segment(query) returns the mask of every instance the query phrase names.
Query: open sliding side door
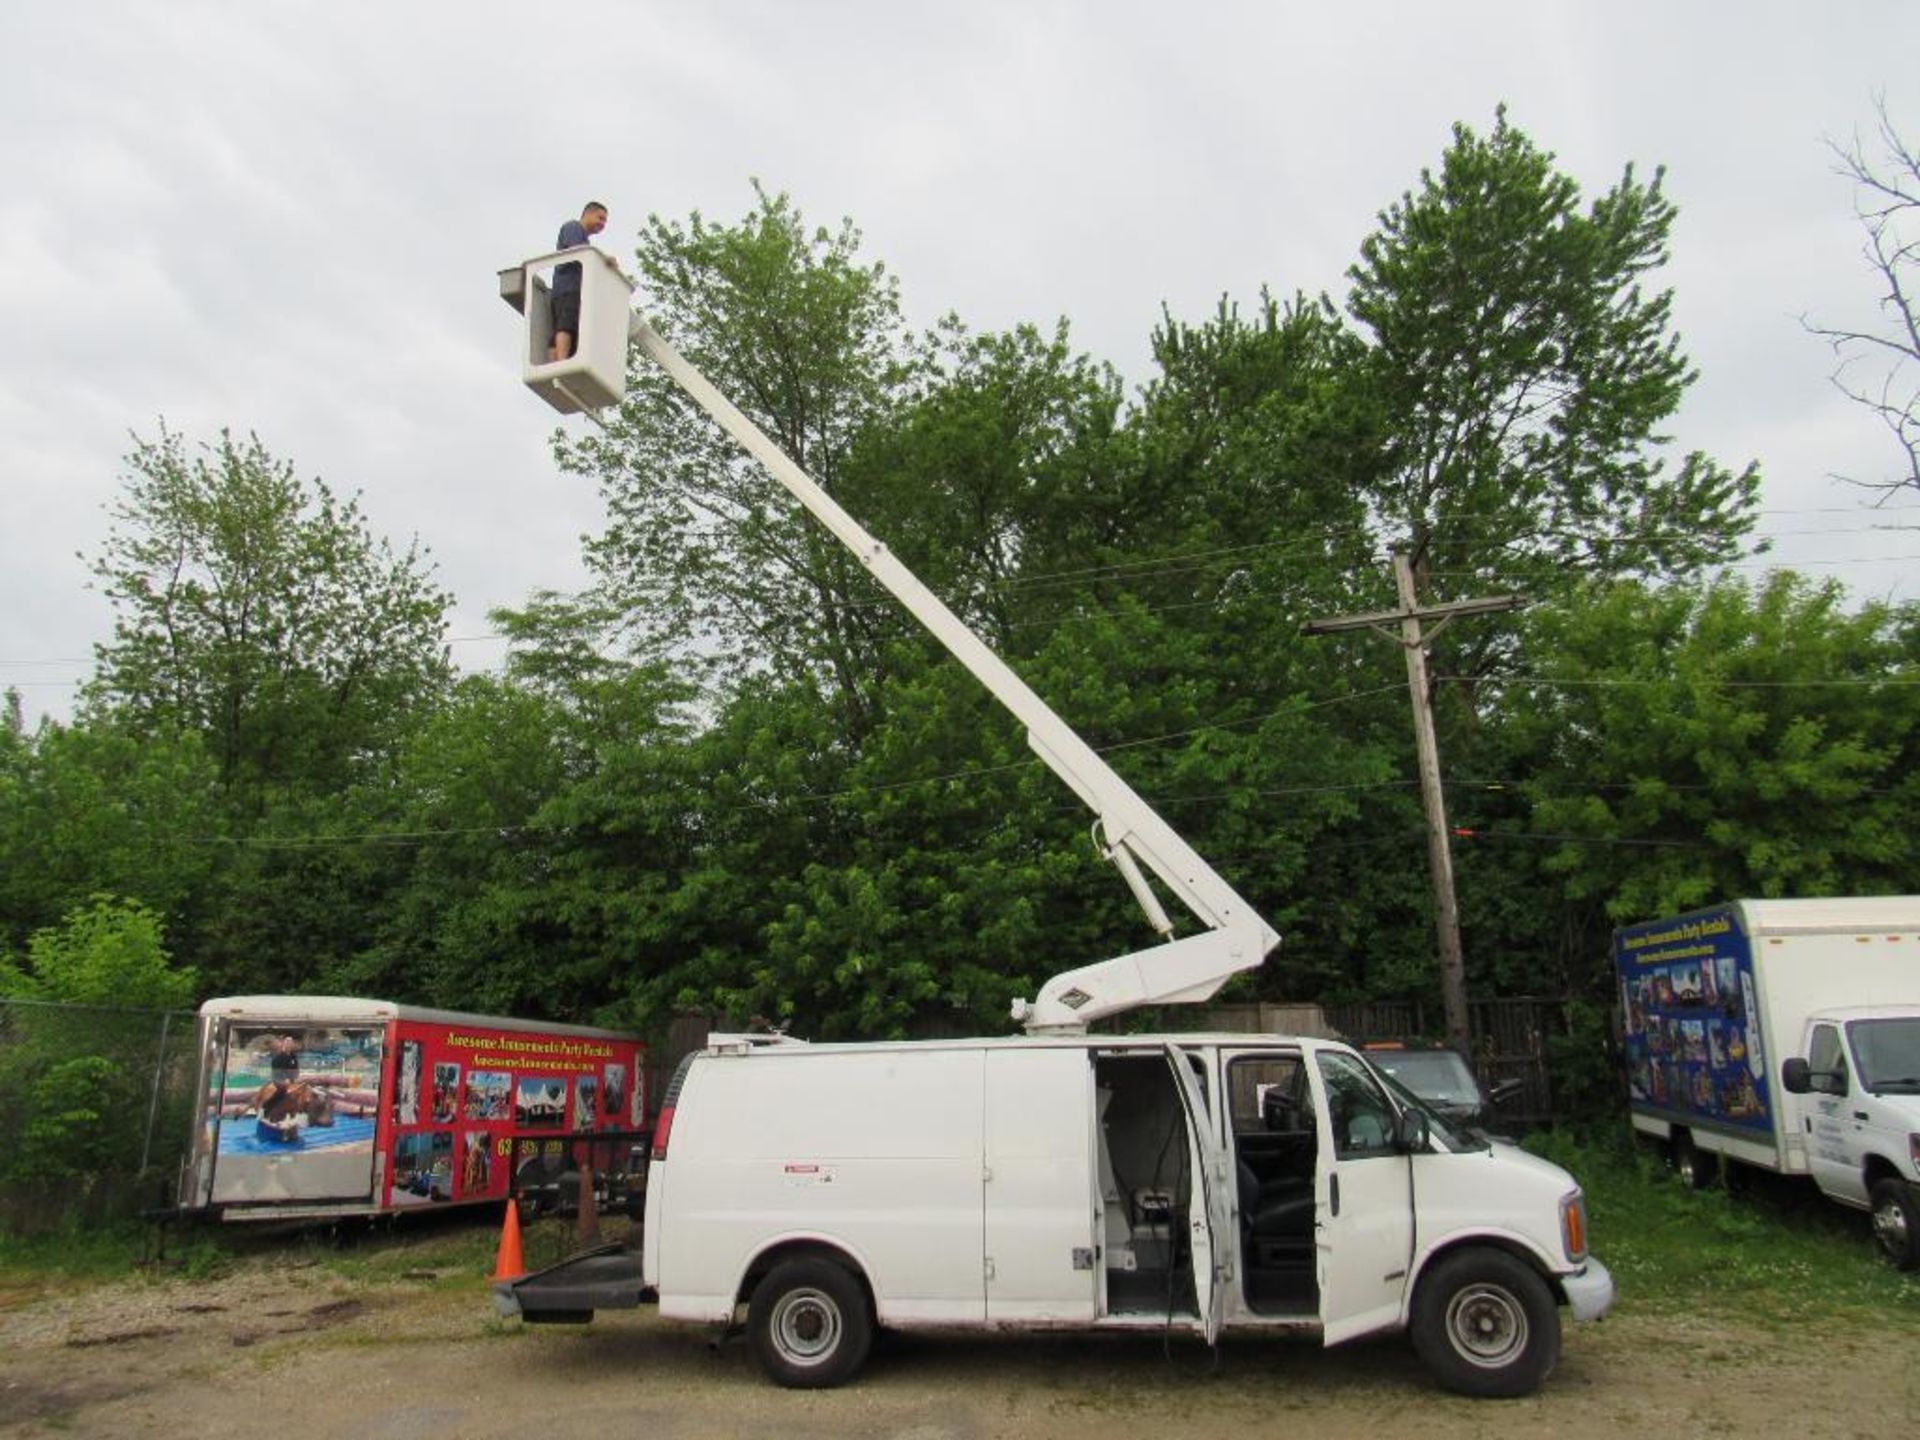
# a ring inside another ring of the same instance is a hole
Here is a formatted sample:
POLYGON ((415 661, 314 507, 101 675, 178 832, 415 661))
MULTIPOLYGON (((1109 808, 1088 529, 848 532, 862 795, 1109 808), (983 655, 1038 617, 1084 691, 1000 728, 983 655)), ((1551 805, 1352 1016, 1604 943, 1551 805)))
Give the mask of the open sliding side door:
POLYGON ((1207 1100, 1189 1055, 1171 1042, 1165 1048, 1187 1119, 1190 1172, 1189 1239, 1197 1308, 1206 1342, 1214 1344, 1222 1327, 1227 1291, 1234 1279, 1233 1261, 1236 1196, 1224 1152, 1211 1133, 1207 1100))

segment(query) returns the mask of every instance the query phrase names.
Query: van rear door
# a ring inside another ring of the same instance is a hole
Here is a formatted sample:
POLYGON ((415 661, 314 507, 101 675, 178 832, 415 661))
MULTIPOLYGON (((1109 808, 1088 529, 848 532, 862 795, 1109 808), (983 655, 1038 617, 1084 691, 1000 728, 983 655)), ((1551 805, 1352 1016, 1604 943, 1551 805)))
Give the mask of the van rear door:
POLYGON ((1226 1297, 1232 1278, 1235 1187, 1229 1181, 1224 1151, 1214 1139, 1208 1121, 1208 1105, 1191 1056, 1171 1042, 1165 1047, 1187 1118, 1190 1175, 1189 1234, 1196 1302, 1205 1338, 1210 1345, 1217 1339, 1222 1325, 1226 1297))

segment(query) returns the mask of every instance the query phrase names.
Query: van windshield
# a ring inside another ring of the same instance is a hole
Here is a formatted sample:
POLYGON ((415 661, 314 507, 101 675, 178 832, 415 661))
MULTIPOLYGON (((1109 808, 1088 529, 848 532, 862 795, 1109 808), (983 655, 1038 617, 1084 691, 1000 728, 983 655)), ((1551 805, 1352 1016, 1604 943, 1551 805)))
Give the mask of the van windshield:
POLYGON ((1846 1026, 1850 1043, 1859 1068, 1859 1080, 1869 1092, 1893 1094, 1920 1094, 1920 1017, 1854 1020, 1846 1026))
POLYGON ((1418 1110, 1426 1115, 1431 1136, 1452 1153, 1491 1149, 1490 1141, 1480 1131, 1449 1120, 1390 1073, 1376 1066, 1374 1070, 1402 1109, 1418 1110))

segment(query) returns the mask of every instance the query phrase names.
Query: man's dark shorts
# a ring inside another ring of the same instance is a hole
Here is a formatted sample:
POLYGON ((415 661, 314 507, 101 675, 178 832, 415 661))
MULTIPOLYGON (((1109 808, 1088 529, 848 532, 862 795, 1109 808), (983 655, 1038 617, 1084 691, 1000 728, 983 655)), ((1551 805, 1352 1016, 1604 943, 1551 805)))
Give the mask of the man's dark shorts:
POLYGON ((564 292, 554 292, 551 296, 552 329, 556 335, 563 332, 573 335, 578 340, 581 296, 578 291, 564 292))

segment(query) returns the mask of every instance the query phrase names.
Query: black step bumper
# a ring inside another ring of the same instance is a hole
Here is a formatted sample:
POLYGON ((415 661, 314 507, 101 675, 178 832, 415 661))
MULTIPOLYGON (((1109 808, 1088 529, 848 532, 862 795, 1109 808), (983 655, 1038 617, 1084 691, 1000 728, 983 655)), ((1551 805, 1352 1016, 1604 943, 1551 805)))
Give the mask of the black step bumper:
POLYGON ((512 1280, 496 1281, 493 1286, 496 1309, 504 1317, 520 1316, 528 1323, 587 1323, 598 1309, 635 1308, 654 1297, 643 1284, 640 1255, 616 1243, 576 1254, 554 1265, 512 1280))

